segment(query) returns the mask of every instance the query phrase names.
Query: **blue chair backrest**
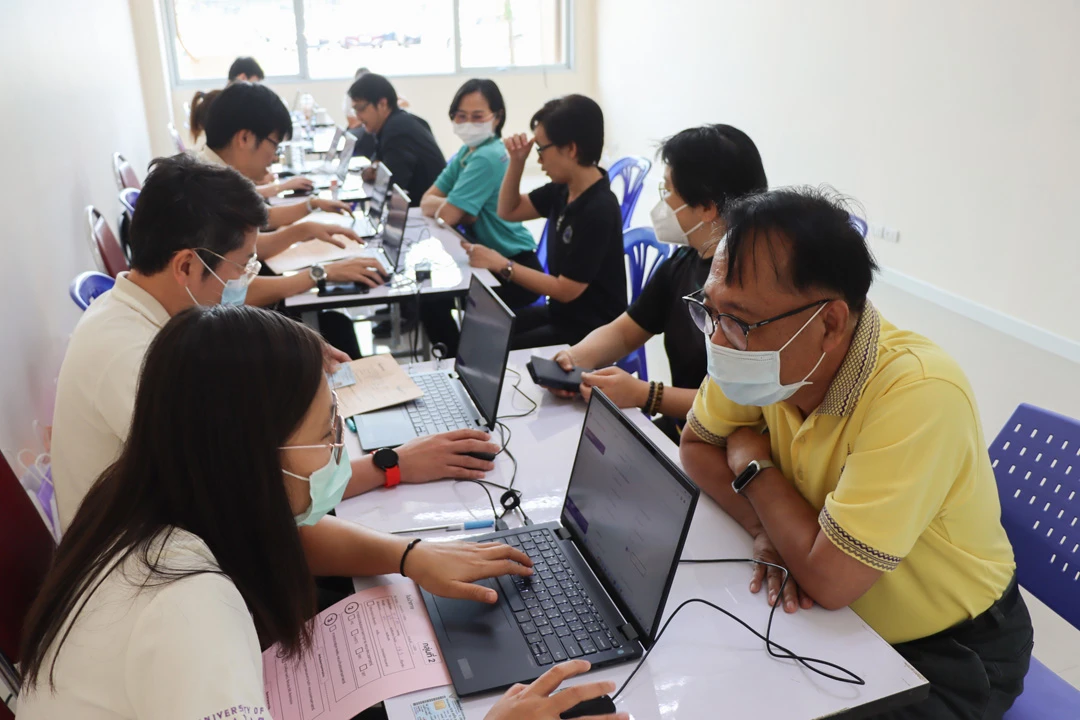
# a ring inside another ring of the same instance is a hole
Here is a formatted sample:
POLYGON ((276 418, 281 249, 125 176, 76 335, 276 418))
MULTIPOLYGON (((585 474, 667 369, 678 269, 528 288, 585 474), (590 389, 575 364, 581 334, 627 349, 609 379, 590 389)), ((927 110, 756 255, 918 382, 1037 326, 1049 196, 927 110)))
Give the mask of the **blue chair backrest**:
POLYGON ((550 221, 546 221, 540 238, 537 245, 536 253, 539 263, 545 272, 549 272, 549 269, 547 259, 547 246, 550 223, 550 221))
POLYGON ((637 299, 645 285, 660 264, 669 257, 672 246, 666 243, 659 242, 656 238, 654 230, 650 227, 640 227, 624 231, 624 251, 629 261, 631 302, 637 299))
POLYGON ((130 221, 134 213, 136 203, 140 190, 136 188, 125 188, 119 192, 119 200, 130 221))
POLYGON ((94 271, 88 271, 77 276, 70 284, 69 293, 72 299, 81 310, 86 310, 89 306, 91 301, 112 288, 115 282, 113 278, 108 275, 94 271))
POLYGON ((650 170, 652 163, 644 157, 628 156, 615 161, 608 171, 610 183, 614 192, 619 179, 623 187, 621 203, 621 210, 624 229, 629 229, 635 207, 642 190, 645 178, 650 170))
POLYGON ((868 235, 868 224, 863 218, 850 214, 850 222, 860 233, 864 238, 868 235))
POLYGON ((1027 404, 1021 404, 991 445, 990 451, 1002 507, 1002 522, 1014 548, 1019 583, 1074 626, 1080 629, 1080 421, 1027 404))

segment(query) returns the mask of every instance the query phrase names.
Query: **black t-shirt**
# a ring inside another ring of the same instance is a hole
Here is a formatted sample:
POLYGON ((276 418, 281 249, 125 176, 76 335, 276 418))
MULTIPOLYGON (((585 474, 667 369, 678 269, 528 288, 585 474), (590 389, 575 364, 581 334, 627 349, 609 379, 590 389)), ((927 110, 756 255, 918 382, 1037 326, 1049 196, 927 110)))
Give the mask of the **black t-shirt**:
POLYGON ((681 247, 668 259, 659 265, 637 299, 627 310, 629 317, 646 331, 653 334, 663 333, 665 349, 670 364, 673 386, 681 388, 698 388, 707 373, 707 362, 704 335, 693 322, 682 298, 701 289, 709 274, 712 259, 702 259, 692 247, 681 247))
POLYGON ((432 185, 447 164, 426 120, 399 109, 392 112, 378 133, 374 160, 386 163, 393 176, 393 182, 402 188, 409 196, 413 206, 419 205, 423 195, 432 185))
POLYGON ((549 299, 549 310, 554 323, 586 333, 616 319, 627 307, 627 290, 622 231, 622 219, 619 201, 611 190, 606 171, 601 170, 603 176, 568 205, 569 188, 564 184, 549 183, 531 192, 529 198, 538 213, 548 218, 547 257, 550 275, 563 275, 571 280, 589 285, 577 299, 565 304, 549 299))
POLYGON ((370 160, 375 156, 377 144, 375 135, 366 131, 362 125, 346 130, 357 138, 353 153, 353 157, 363 157, 370 160))

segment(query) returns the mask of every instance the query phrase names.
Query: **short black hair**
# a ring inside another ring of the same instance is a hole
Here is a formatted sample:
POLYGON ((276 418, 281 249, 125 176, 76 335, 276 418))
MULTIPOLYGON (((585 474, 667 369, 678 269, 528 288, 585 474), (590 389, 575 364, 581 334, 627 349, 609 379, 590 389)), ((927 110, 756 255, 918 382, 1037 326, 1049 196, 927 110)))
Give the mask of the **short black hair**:
POLYGON ((398 97, 395 89, 387 78, 378 74, 369 72, 359 77, 350 87, 348 93, 352 100, 364 100, 374 105, 383 99, 387 100, 388 106, 392 109, 398 109, 398 97))
POLYGON ((227 146, 238 132, 245 130, 252 132, 260 143, 276 131, 282 140, 290 139, 292 132, 292 120, 289 111, 278 95, 264 85, 247 82, 239 82, 228 86, 215 98, 206 115, 205 122, 206 144, 213 150, 218 150, 227 146))
POLYGON ((702 207, 711 203, 722 213, 731 201, 742 196, 766 190, 768 185, 760 154, 755 144, 745 133, 729 125, 711 124, 684 130, 664 140, 660 149, 661 160, 670 168, 672 184, 677 194, 691 207, 702 207))
MULTIPOLYGON (((184 153, 172 157, 155 159, 138 198, 129 233, 130 267, 144 275, 152 275, 165 269, 173 255, 180 250, 204 248, 218 255, 225 255, 242 246, 247 232, 266 225, 268 218, 266 204, 251 182, 230 168, 202 163, 184 153)), ((222 260, 211 253, 200 253, 200 257, 213 270, 222 260)))
POLYGON ((456 93, 450 105, 449 115, 452 120, 460 106, 462 99, 467 95, 478 92, 484 97, 493 113, 501 113, 495 128, 495 135, 500 136, 506 121, 506 108, 502 94, 496 83, 489 79, 474 79, 467 80, 456 93))
POLYGON ((253 57, 245 56, 237 57, 231 65, 228 72, 228 82, 234 82, 238 76, 242 74, 250 78, 257 77, 263 80, 266 76, 261 67, 253 57))
POLYGON ((538 124, 543 124, 548 140, 557 146, 564 147, 572 143, 577 146, 577 162, 583 166, 597 165, 600 160, 604 143, 604 122, 603 113, 599 105, 592 99, 579 94, 571 94, 548 102, 531 118, 530 127, 534 131, 538 124))
MULTIPOLYGON (((758 241, 783 243, 789 251, 788 277, 783 279, 797 291, 819 288, 837 293, 855 313, 863 311, 877 265, 865 240, 852 223, 847 201, 829 188, 798 187, 774 190, 747 196, 731 202, 724 215, 727 226, 725 279, 741 286, 746 256, 753 254, 753 244, 758 241)), ((779 274, 779 262, 773 254, 773 263, 779 274)))

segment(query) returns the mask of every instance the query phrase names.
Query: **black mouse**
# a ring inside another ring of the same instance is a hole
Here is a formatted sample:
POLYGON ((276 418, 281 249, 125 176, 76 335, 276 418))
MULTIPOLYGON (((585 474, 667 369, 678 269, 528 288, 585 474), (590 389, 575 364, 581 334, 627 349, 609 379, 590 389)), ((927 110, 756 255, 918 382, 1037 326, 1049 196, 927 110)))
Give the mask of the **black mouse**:
POLYGON ((584 701, 567 710, 560 714, 560 718, 566 719, 586 716, 611 714, 616 712, 616 707, 610 696, 603 695, 596 698, 584 701))
POLYGON ((491 462, 495 459, 497 453, 480 452, 467 452, 462 454, 478 459, 491 462))

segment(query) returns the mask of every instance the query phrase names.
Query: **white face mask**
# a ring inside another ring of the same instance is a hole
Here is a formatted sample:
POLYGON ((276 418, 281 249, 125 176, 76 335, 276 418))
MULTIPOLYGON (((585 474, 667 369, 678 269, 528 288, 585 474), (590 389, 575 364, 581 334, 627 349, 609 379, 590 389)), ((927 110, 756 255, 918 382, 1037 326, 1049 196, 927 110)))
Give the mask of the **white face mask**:
POLYGON ((673 210, 662 197, 650 213, 651 220, 657 239, 661 242, 676 245, 687 245, 689 241, 689 236, 704 224, 703 220, 688 231, 683 231, 677 219, 677 213, 690 206, 684 204, 673 210))
POLYGON ((740 405, 763 407, 787 400, 802 387, 813 384, 808 379, 819 367, 825 356, 824 351, 817 363, 802 381, 783 386, 780 380, 781 354, 817 316, 825 308, 823 304, 781 349, 776 351, 741 351, 715 344, 706 336, 708 373, 711 379, 717 384, 728 399, 740 405))
POLYGON ((476 147, 495 135, 494 129, 495 119, 489 121, 477 123, 453 123, 453 131, 464 143, 470 147, 476 147))

